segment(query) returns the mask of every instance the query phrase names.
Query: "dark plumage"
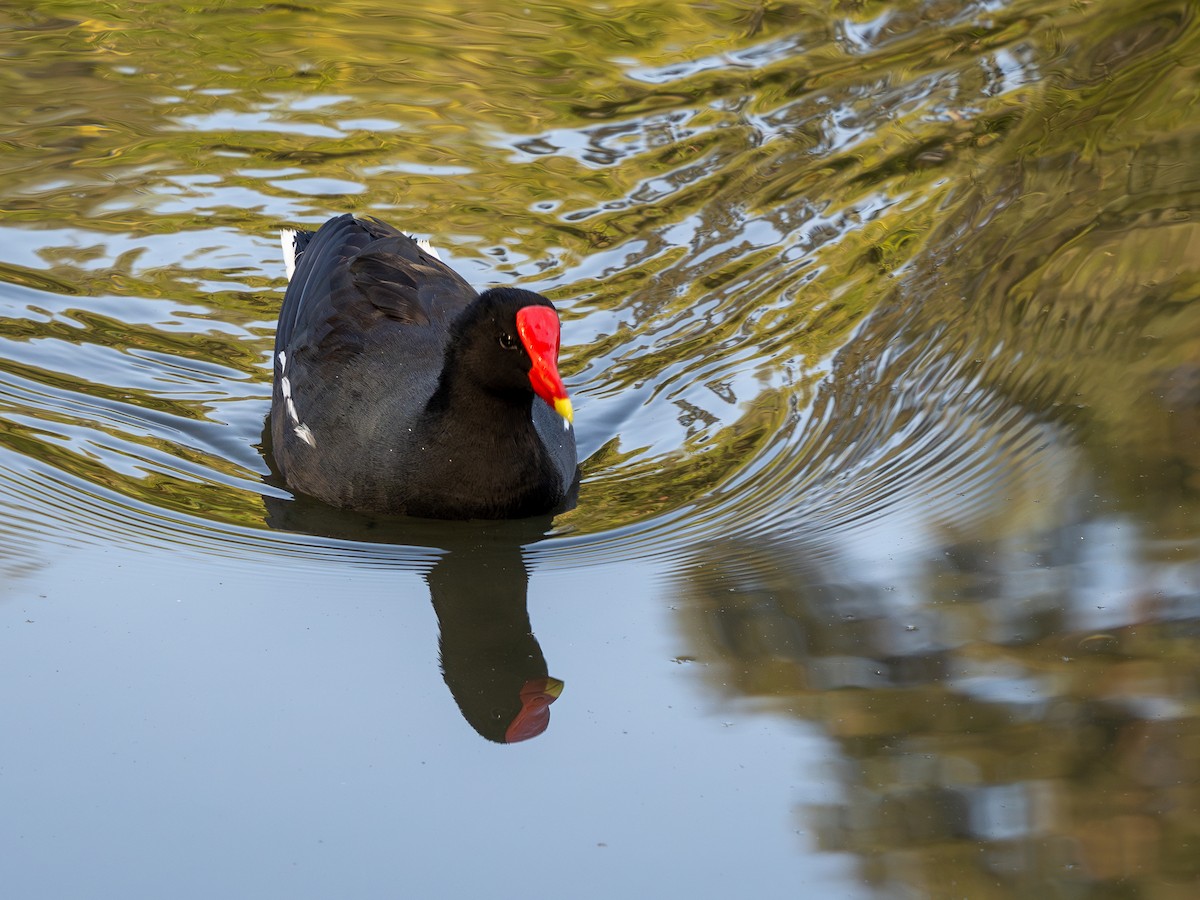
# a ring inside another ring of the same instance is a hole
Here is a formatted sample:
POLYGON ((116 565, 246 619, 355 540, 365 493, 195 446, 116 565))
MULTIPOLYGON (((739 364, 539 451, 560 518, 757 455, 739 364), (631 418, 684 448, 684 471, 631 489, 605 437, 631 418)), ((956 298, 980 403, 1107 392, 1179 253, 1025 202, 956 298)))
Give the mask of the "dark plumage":
POLYGON ((571 407, 557 370, 558 320, 552 304, 539 294, 515 288, 494 288, 478 294, 430 250, 383 222, 346 215, 329 220, 316 232, 284 232, 284 254, 294 253, 295 267, 281 308, 275 346, 275 378, 271 419, 274 460, 290 488, 339 507, 440 518, 512 518, 548 512, 562 506, 572 491, 577 467, 571 407))

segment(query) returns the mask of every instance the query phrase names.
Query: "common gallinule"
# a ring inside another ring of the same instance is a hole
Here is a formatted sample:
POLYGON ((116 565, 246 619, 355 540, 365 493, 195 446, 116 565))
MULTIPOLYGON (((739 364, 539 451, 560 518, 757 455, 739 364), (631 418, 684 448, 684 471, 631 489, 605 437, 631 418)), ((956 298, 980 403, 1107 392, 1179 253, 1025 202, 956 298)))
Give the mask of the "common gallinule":
POLYGON ((344 215, 327 221, 317 232, 286 231, 281 235, 289 278, 276 333, 272 411, 272 453, 289 488, 339 507, 438 518, 515 518, 552 511, 566 503, 578 472, 571 404, 557 369, 560 333, 558 316, 551 302, 537 293, 505 286, 477 293, 428 246, 377 220, 344 215))

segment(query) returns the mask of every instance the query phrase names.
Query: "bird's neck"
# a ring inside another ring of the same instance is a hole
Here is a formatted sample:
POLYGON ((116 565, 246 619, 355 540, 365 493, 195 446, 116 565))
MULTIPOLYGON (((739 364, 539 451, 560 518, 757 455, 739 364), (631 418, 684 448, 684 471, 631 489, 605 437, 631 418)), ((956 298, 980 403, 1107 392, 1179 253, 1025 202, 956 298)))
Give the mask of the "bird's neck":
POLYGON ((474 433, 500 432, 509 433, 531 423, 533 394, 518 394, 489 391, 461 374, 444 375, 426 406, 426 414, 429 420, 441 424, 461 424, 474 433))

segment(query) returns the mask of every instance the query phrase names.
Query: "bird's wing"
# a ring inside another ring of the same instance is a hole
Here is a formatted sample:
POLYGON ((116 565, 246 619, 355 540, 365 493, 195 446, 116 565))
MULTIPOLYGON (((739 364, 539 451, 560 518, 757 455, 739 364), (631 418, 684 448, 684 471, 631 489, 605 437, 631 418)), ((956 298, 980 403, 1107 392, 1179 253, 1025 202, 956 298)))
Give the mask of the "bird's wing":
POLYGON ((408 236, 382 222, 345 215, 329 220, 315 234, 294 233, 295 267, 281 309, 276 338, 276 353, 286 349, 318 351, 323 355, 360 352, 371 342, 389 337, 396 327, 412 330, 412 341, 439 340, 450 322, 478 295, 460 276, 408 236), (421 334, 427 329, 440 332, 437 336, 421 334))

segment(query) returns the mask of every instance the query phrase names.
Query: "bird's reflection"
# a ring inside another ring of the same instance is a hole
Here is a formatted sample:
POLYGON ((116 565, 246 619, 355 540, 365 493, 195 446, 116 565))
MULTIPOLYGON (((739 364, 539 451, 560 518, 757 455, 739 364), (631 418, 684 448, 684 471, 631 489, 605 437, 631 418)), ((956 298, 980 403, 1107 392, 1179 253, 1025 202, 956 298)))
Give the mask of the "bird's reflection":
POLYGON ((502 540, 492 540, 472 546, 460 546, 448 551, 426 575, 440 630, 440 655, 444 678, 465 719, 486 739, 508 743, 525 740, 544 732, 549 723, 549 706, 561 694, 563 683, 549 675, 545 659, 531 628, 526 603, 528 575, 519 544, 502 540))
POLYGON ((267 497, 267 526, 275 529, 333 538, 427 549, 435 560, 424 574, 440 629, 440 657, 444 680, 467 722, 482 736, 498 743, 513 743, 533 738, 548 729, 551 704, 562 694, 563 682, 549 675, 545 658, 531 627, 527 607, 528 572, 521 548, 544 538, 553 518, 549 516, 513 521, 483 522, 452 522, 372 516, 336 509, 306 497, 290 500, 267 497))

